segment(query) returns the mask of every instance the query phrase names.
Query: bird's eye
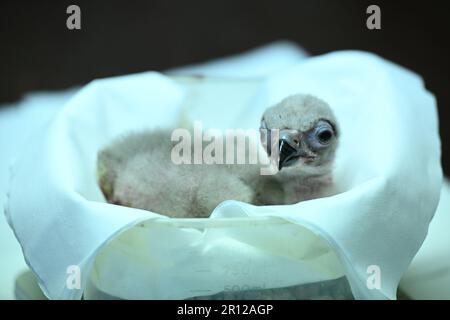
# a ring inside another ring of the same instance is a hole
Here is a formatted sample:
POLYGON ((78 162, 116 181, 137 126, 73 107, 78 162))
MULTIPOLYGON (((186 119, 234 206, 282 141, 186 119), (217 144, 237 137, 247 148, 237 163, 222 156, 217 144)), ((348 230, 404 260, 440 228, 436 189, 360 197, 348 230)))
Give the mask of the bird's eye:
POLYGON ((324 128, 320 128, 317 133, 317 137, 320 142, 324 144, 328 144, 331 139, 333 135, 333 133, 330 129, 324 128))
POLYGON ((331 142, 334 136, 334 132, 333 128, 329 122, 325 121, 319 121, 319 123, 312 129, 308 135, 309 137, 309 141, 312 148, 317 149, 323 148, 329 145, 331 142))

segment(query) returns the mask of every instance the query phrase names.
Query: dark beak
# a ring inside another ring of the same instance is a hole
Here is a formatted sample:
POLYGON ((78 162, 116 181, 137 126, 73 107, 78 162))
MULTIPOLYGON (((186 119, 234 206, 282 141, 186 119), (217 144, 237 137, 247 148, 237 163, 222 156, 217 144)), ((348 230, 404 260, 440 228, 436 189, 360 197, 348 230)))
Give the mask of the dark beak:
POLYGON ((284 167, 290 166, 297 158, 298 160, 298 151, 296 148, 289 144, 289 142, 285 139, 280 139, 279 142, 279 155, 278 170, 280 170, 284 167))
POLYGON ((295 131, 281 133, 280 137, 278 149, 279 153, 278 166, 278 170, 280 170, 284 167, 288 167, 296 163, 299 158, 306 155, 306 154, 302 147, 300 142, 302 137, 300 133, 295 131))

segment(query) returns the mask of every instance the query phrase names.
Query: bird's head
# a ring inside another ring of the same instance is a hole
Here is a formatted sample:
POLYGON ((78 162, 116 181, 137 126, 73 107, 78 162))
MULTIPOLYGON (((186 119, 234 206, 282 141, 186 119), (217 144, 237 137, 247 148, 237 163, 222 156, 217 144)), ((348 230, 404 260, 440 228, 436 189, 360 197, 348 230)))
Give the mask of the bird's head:
POLYGON ((264 113, 261 122, 261 141, 270 158, 275 145, 279 154, 278 161, 278 170, 287 167, 317 167, 329 164, 333 161, 338 142, 338 131, 336 118, 327 103, 313 96, 298 94, 286 98, 276 105, 267 109, 264 113), (279 137, 278 143, 272 143, 274 129, 278 129, 279 137))

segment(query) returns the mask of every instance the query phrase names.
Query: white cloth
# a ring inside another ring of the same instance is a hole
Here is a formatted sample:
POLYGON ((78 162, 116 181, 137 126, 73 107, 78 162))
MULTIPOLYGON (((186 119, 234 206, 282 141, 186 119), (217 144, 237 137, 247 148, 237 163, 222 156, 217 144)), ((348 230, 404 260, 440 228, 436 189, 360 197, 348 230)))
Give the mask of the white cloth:
MULTIPOLYGON (((76 90, 67 90, 63 92, 43 92, 26 95, 20 102, 8 105, 3 105, 0 109, 0 147, 1 151, 0 164, 0 209, 2 212, 9 181, 9 169, 12 161, 28 140, 33 132, 41 130, 47 124, 50 119, 74 94, 76 90)), ((22 272, 27 270, 20 246, 16 239, 3 214, 0 214, 0 299, 14 299, 15 278, 22 272)))
POLYGON ((430 224, 429 231, 427 236, 423 244, 401 281, 400 288, 409 298, 414 299, 450 300, 450 251, 449 247, 450 241, 450 233, 448 232, 450 225, 450 181, 446 179, 443 185, 439 205, 434 217, 430 224))
POLYGON ((213 294, 232 284, 253 287, 280 287, 336 278, 345 274, 356 298, 395 298, 398 282, 422 243, 438 202, 442 176, 435 100, 424 88, 421 80, 417 75, 368 53, 347 51, 311 58, 266 80, 252 80, 253 85, 248 87, 232 81, 218 81, 215 86, 208 78, 193 80, 172 80, 156 72, 94 81, 75 95, 58 114, 39 139, 23 151, 15 165, 7 204, 8 218, 21 244, 28 264, 37 275, 44 291, 50 298, 80 298, 89 277, 100 288, 110 294, 128 298, 187 298, 204 289, 213 294), (119 134, 135 129, 176 125, 181 114, 204 121, 204 126, 219 127, 231 124, 236 128, 257 127, 263 109, 292 93, 311 93, 327 101, 335 111, 342 131, 336 169, 336 181, 340 182, 343 192, 332 197, 308 201, 289 206, 258 207, 228 200, 217 207, 210 219, 181 221, 162 217, 158 213, 105 204, 95 180, 95 160, 97 150, 119 134), (81 267, 82 288, 78 291, 67 287, 67 269, 71 264, 81 267), (367 288, 367 268, 374 265, 380 268, 381 290, 367 288), (230 103, 227 108, 217 108, 210 102, 231 100, 245 97, 245 103, 230 103), (232 272, 248 265, 250 272, 232 272), (196 106, 194 117, 186 106, 196 106), (208 276, 202 275, 198 270, 208 270, 208 276), (198 90, 206 83, 209 90, 198 90), (222 269, 229 264, 231 272, 222 269), (230 112, 240 117, 229 117, 230 112))

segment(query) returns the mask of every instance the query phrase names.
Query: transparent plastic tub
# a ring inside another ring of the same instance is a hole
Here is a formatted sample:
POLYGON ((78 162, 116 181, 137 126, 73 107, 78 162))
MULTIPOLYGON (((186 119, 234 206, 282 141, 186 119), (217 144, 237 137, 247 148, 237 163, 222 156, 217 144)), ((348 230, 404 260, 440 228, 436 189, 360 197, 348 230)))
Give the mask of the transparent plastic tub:
POLYGON ((123 233, 113 240, 97 255, 84 294, 84 299, 177 299, 200 300, 264 300, 287 299, 303 300, 314 299, 354 299, 349 284, 334 253, 322 239, 313 233, 301 229, 302 236, 297 240, 309 244, 307 249, 301 249, 295 253, 296 244, 292 242, 293 231, 298 238, 299 227, 281 219, 268 217, 250 217, 246 218, 190 219, 159 219, 145 222, 123 233), (273 240, 274 233, 278 234, 277 241, 273 240))

